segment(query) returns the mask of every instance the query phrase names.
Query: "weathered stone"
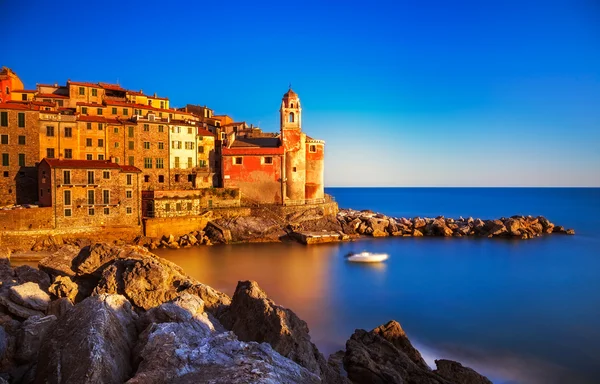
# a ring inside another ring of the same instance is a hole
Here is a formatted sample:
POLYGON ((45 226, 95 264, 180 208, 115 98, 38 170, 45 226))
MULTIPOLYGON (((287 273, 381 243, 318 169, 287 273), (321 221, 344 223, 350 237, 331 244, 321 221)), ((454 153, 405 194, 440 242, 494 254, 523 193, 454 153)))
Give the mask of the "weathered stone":
POLYGON ((290 310, 277 305, 267 297, 266 293, 253 281, 238 282, 230 307, 219 318, 222 324, 237 335, 240 340, 245 341, 267 342, 278 352, 321 377, 329 383, 344 382, 328 365, 322 354, 317 349, 315 345, 311 343, 307 324, 299 318, 290 310))
POLYGON ((425 219, 419 217, 415 217, 413 220, 413 228, 418 229, 425 227, 427 223, 426 223, 425 219))
POLYGON ((93 275, 97 277, 101 277, 103 272, 114 260, 127 258, 136 259, 141 259, 149 256, 153 256, 146 248, 139 246, 117 246, 105 243, 97 243, 87 247, 83 248, 78 256, 73 262, 73 266, 78 275, 93 275))
POLYGON ((488 220, 490 221, 486 221, 483 230, 482 234, 485 236, 499 236, 508 232, 506 228, 501 220, 488 220))
POLYGON ((68 298, 64 297, 56 300, 51 301, 46 312, 48 316, 49 315, 53 315, 59 318, 63 316, 66 312, 73 308, 73 304, 68 298))
POLYGON ((423 235, 423 234, 420 230, 415 228, 412 233, 412 236, 417 237, 422 237, 423 235))
POLYGON ((76 272, 72 268, 73 261, 77 256, 81 249, 75 246, 68 245, 62 247, 52 254, 39 261, 38 268, 51 276, 60 276, 58 275, 74 277, 76 272))
POLYGON ((41 344, 48 330, 56 320, 56 316, 51 315, 46 317, 33 316, 28 318, 21 327, 18 339, 16 358, 21 363, 36 362, 41 344))
POLYGON ((2 292, 0 295, 0 304, 4 306, 10 313, 16 316, 21 318, 26 319, 32 316, 43 316, 44 314, 43 312, 25 307, 14 302, 10 299, 7 292, 2 292))
POLYGON ((69 299, 72 303, 76 303, 76 298, 79 291, 79 287, 76 283, 72 281, 70 277, 66 276, 57 276, 52 284, 48 290, 51 294, 58 298, 65 298, 69 299))
POLYGON ((418 351, 412 345, 401 326, 398 322, 393 320, 376 328, 372 332, 382 337, 388 341, 402 352, 406 354, 410 360, 411 360, 420 368, 426 370, 431 370, 418 351))
POLYGON ((447 237, 452 236, 453 232, 446 224, 446 222, 443 217, 441 218, 436 218, 436 219, 432 221, 432 223, 427 226, 429 231, 434 235, 447 237))
POLYGON ((60 247, 64 245, 64 242, 62 238, 63 237, 51 235, 43 236, 36 239, 34 244, 31 249, 33 251, 57 251, 60 247))
POLYGON ((57 320, 49 330, 40 350, 36 374, 36 382, 65 383, 122 383, 131 375, 130 354, 137 336, 135 325, 136 315, 128 301, 121 295, 100 295, 87 298, 57 320))
POLYGON ((3 360, 8 347, 8 336, 3 326, 0 326, 0 361, 3 360))
POLYGON ((29 282, 19 285, 13 286, 9 288, 9 297, 15 303, 37 311, 45 312, 50 301, 49 295, 41 289, 37 283, 29 282))
POLYGON ((40 270, 27 265, 22 265, 15 268, 14 267, 14 271, 18 284, 21 284, 29 282, 37 283, 42 290, 47 291, 49 287, 51 282, 50 278, 47 273, 40 270))
POLYGON ((465 384, 493 384, 490 380, 470 368, 462 366, 460 363, 453 361, 440 359, 442 360, 434 360, 437 367, 437 369, 433 372, 454 383, 465 384))

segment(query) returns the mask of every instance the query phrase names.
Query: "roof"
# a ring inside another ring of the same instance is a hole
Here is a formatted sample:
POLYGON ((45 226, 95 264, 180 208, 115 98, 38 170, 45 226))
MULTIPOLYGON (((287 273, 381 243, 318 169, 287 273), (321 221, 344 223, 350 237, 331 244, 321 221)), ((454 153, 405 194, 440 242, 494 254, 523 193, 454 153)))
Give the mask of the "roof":
POLYGON ((70 81, 66 82, 70 85, 84 86, 88 87, 99 88, 103 88, 99 85, 94 83, 84 82, 77 82, 68 80, 70 81))
POLYGON ((283 152, 283 147, 270 148, 266 147, 240 147, 236 148, 222 148, 222 156, 230 156, 253 155, 283 155, 284 151, 283 152))
POLYGON ((70 98, 68 96, 48 93, 39 93, 35 96, 39 98, 55 98, 66 99, 70 98))
POLYGON ((111 124, 129 124, 133 125, 137 124, 135 122, 127 121, 121 121, 117 119, 111 119, 101 116, 97 116, 79 115, 77 119, 78 121, 89 122, 99 122, 111 124))
POLYGON ((260 137, 256 138, 250 137, 237 137, 231 144, 230 148, 242 148, 240 147, 249 148, 276 148, 280 146, 280 142, 279 138, 275 137, 260 137))
POLYGON ((103 88, 106 89, 120 91, 126 91, 126 89, 122 88, 120 85, 116 84, 112 84, 99 82, 98 85, 103 88))
POLYGON ((211 132, 205 129, 198 127, 197 135, 198 134, 200 136, 209 136, 213 137, 215 136, 214 133, 211 132))
POLYGON ((76 104, 77 106, 92 107, 101 108, 105 108, 105 106, 103 104, 99 103, 93 103, 81 102, 77 102, 76 104))
POLYGON ((16 89, 11 91, 14 93, 16 92, 19 93, 35 93, 38 91, 36 90, 32 90, 16 89))
POLYGON ((284 99, 291 98, 298 98, 298 95, 290 88, 283 96, 284 99))
POLYGON ((222 127, 235 126, 240 125, 244 125, 246 124, 245 120, 244 122, 233 122, 228 124, 222 125, 222 127))
POLYGON ((127 165, 123 165, 111 162, 110 160, 84 160, 62 159, 53 159, 45 158, 40 162, 45 162, 52 168, 67 168, 90 169, 116 169, 120 170, 124 172, 134 172, 139 173, 142 171, 136 167, 127 165))
POLYGON ((10 102, 0 103, 0 109, 26 110, 37 111, 40 109, 27 102, 10 101, 8 101, 10 102))

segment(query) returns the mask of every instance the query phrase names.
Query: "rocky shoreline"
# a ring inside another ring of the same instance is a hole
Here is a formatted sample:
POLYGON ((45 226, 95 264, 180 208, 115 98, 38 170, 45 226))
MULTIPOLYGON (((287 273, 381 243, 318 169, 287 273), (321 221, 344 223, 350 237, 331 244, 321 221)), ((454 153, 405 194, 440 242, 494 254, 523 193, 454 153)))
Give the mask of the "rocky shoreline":
POLYGON ((437 369, 432 370, 410 342, 399 323, 391 321, 370 331, 356 330, 347 342, 345 350, 335 353, 327 361, 311 341, 308 325, 289 309, 275 304, 255 281, 240 281, 232 298, 187 276, 180 267, 151 253, 144 247, 97 243, 81 248, 66 245, 40 261, 38 270, 28 266, 10 267, 8 250, 0 252, 0 383, 239 383, 327 383, 336 384, 391 383, 440 384, 462 383, 487 384, 492 382, 473 370, 451 360, 436 360, 437 369))

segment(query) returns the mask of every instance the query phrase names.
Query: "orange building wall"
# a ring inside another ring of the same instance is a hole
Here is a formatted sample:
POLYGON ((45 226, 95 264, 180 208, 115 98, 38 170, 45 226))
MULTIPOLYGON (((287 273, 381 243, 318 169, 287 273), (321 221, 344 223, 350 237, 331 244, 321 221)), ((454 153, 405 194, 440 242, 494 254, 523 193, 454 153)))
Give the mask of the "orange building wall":
POLYGON ((247 199, 258 202, 273 204, 282 204, 281 177, 282 155, 267 155, 224 155, 222 163, 223 185, 224 188, 240 188, 242 200, 247 199), (268 156, 273 158, 273 164, 262 164, 262 157, 268 156), (242 157, 244 162, 240 165, 234 164, 234 157, 242 157))

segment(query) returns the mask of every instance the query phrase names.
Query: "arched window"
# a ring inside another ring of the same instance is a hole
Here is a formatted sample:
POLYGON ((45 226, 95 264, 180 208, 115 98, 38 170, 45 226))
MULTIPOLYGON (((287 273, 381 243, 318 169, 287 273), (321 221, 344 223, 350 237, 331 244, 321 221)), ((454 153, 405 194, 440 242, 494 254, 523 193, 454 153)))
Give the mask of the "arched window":
POLYGON ((294 122, 294 114, 295 113, 291 112, 289 114, 289 122, 291 122, 289 123, 294 122))
POLYGON ((294 104, 292 102, 290 105, 290 108, 294 108, 294 104))

